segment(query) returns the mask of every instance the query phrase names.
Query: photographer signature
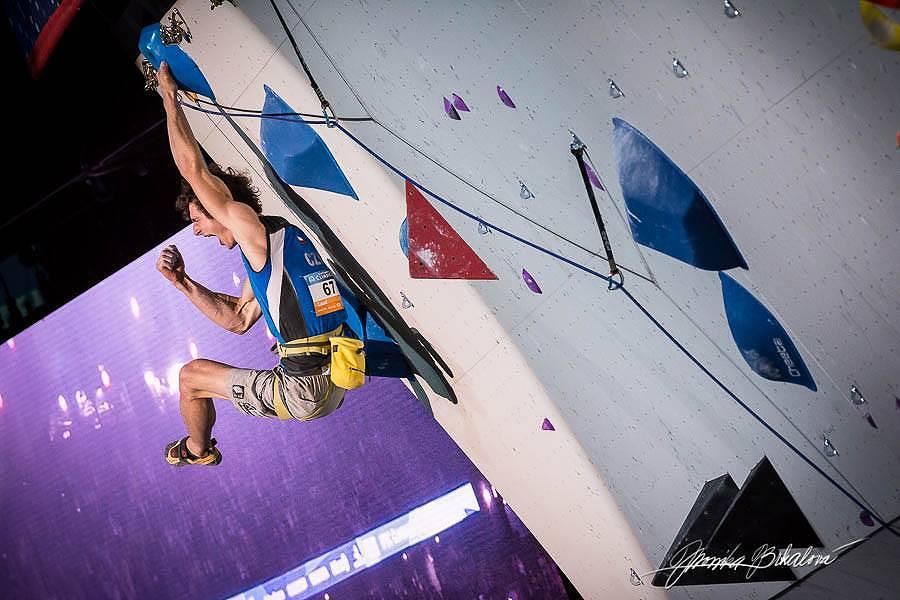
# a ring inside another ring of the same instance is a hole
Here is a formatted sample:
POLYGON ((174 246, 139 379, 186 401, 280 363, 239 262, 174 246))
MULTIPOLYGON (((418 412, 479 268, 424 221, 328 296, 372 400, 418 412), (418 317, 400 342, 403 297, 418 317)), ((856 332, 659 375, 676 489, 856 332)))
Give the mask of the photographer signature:
POLYGON ((669 562, 670 566, 652 571, 644 575, 651 575, 662 572, 669 572, 664 588, 669 589, 677 583, 683 575, 694 569, 705 568, 713 570, 738 569, 745 568, 748 581, 760 569, 785 566, 790 567, 799 567, 829 565, 837 559, 840 553, 862 541, 863 538, 838 547, 828 553, 815 553, 813 547, 808 547, 804 550, 794 550, 791 544, 783 551, 772 545, 764 544, 755 550, 748 560, 745 554, 737 555, 740 545, 735 546, 727 556, 719 556, 707 555, 701 540, 697 540, 684 546, 674 553, 669 562))

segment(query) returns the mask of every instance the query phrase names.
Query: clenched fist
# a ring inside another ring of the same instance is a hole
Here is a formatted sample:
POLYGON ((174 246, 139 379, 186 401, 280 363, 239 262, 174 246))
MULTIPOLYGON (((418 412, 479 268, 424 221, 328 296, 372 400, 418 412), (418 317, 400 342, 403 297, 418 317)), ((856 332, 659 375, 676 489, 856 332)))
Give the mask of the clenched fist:
POLYGON ((183 259, 179 251, 175 245, 168 245, 162 252, 156 263, 157 270, 170 282, 175 285, 182 284, 185 276, 185 267, 183 259))

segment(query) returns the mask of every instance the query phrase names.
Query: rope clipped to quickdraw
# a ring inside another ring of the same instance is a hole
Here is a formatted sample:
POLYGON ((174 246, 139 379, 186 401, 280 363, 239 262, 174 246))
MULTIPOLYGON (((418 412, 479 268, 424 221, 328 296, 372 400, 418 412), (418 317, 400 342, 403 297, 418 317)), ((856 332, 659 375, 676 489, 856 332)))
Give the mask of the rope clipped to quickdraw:
POLYGON ((609 288, 611 290, 622 286, 623 282, 623 276, 616 263, 606 229, 601 215, 599 209, 584 161, 584 154, 585 146, 576 135, 572 132, 573 140, 570 146, 570 150, 575 157, 579 167, 585 187, 599 230, 607 257, 610 271, 609 288), (618 275, 620 279, 617 283, 611 278, 618 275))
POLYGON ((324 118, 328 127, 333 127, 336 119, 330 104, 319 87, 305 61, 302 54, 299 49, 298 45, 274 0, 269 1, 291 43, 298 59, 310 82, 310 85, 320 101, 324 118))

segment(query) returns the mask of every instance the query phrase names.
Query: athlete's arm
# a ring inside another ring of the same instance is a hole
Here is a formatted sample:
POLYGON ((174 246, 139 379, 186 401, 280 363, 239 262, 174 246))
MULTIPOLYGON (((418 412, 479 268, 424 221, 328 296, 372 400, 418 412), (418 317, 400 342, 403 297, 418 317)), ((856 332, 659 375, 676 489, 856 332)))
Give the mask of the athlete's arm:
POLYGON ((247 332, 260 317, 262 312, 249 283, 249 279, 245 279, 241 296, 237 297, 222 293, 212 291, 193 280, 185 273, 183 259, 175 246, 168 246, 162 253, 157 262, 157 269, 199 309, 210 320, 226 330, 242 335, 247 332))
POLYGON ((205 210, 215 219, 231 231, 239 245, 251 244, 258 245, 265 237, 265 229, 254 210, 246 204, 234 201, 230 191, 221 179, 210 172, 194 135, 178 100, 176 83, 167 64, 163 63, 158 73, 159 87, 167 117, 167 127, 171 151, 178 170, 190 186, 205 210))

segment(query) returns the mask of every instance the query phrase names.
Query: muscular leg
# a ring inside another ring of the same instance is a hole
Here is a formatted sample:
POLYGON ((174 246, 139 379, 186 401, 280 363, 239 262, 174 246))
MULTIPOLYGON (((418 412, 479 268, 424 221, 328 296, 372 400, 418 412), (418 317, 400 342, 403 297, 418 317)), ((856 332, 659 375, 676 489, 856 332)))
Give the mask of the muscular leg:
POLYGON ((212 428, 215 423, 216 415, 213 398, 230 398, 229 379, 229 370, 233 368, 229 365, 205 359, 196 359, 186 364, 181 370, 179 378, 180 390, 180 409, 189 437, 187 444, 189 451, 198 456, 205 456, 211 437, 212 428))

